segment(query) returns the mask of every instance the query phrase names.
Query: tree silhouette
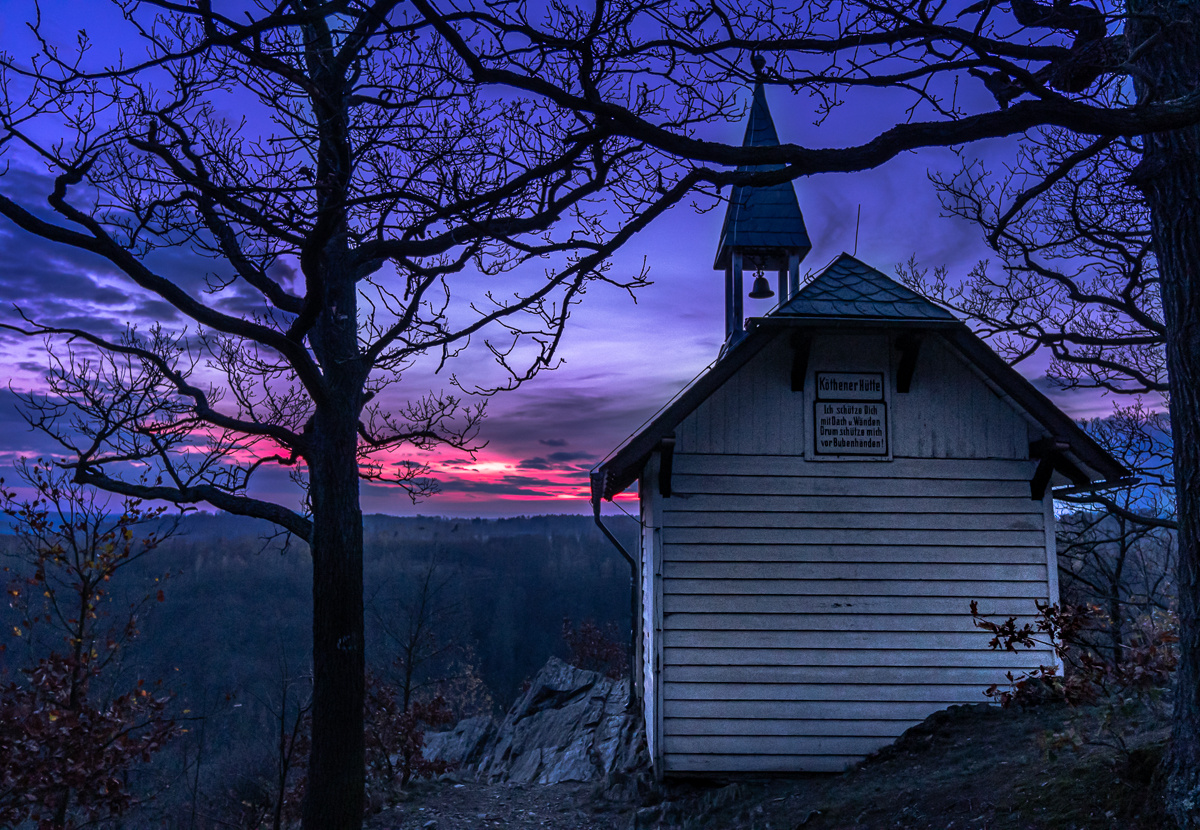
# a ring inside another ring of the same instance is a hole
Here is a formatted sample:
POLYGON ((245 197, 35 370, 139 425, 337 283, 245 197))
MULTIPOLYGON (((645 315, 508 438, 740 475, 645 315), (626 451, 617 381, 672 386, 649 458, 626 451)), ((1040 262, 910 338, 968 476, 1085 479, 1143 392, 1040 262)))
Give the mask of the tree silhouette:
POLYGON ((386 453, 404 445, 473 447, 481 413, 457 395, 433 393, 396 407, 393 386, 422 354, 445 361, 481 338, 512 386, 552 362, 569 309, 591 282, 608 279, 606 256, 687 194, 731 184, 771 184, 815 173, 863 170, 920 147, 957 145, 1053 125, 1091 136, 1141 136, 1133 180, 1145 196, 1160 278, 1179 498, 1181 647, 1171 799, 1181 824, 1200 823, 1200 343, 1200 225, 1193 212, 1200 180, 1200 43, 1195 1, 1137 0, 1122 6, 982 0, 973 4, 848 0, 788 4, 758 0, 726 6, 717 0, 598 0, 588 7, 554 2, 535 13, 523 3, 341 0, 254 4, 250 15, 225 16, 208 1, 147 0, 119 5, 148 55, 134 62, 89 63, 83 36, 79 55, 59 52, 49 38, 32 64, 4 61, 0 143, 32 153, 52 171, 48 217, 2 186, 0 213, 28 233, 96 255, 193 327, 107 336, 86 327, 29 320, 18 328, 102 350, 108 361, 97 378, 95 357, 59 349, 50 401, 31 417, 62 441, 78 479, 113 490, 267 518, 310 542, 314 564, 314 709, 306 828, 357 827, 362 809, 362 604, 359 478, 390 480, 418 494, 431 487, 419 464, 386 453), (807 95, 819 117, 868 94, 873 137, 841 147, 735 147, 706 138, 704 123, 741 118, 744 85, 754 78, 807 95), (250 475, 278 464, 302 477, 311 516, 246 494, 250 475), (165 265, 167 250, 182 247, 213 258, 207 294, 165 265), (137 486, 122 473, 129 462, 153 463, 164 472, 160 487, 137 486), (535 262, 546 274, 526 287, 498 279, 535 262))

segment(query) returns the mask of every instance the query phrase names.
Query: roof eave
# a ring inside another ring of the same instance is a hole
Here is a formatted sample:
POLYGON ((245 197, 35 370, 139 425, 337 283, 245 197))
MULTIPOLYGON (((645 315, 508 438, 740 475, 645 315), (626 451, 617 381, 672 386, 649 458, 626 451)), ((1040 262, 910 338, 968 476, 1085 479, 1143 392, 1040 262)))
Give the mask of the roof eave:
POLYGON ((948 332, 948 341, 988 377, 1000 386, 1024 409, 1054 437, 1065 441, 1069 446, 1069 452, 1076 464, 1083 467, 1093 481, 1113 481, 1130 477, 1134 474, 1103 448, 1073 419, 1061 410, 1028 380, 1004 361, 964 324, 960 322, 948 332))
POLYGON ((872 318, 813 316, 767 316, 747 320, 747 337, 669 404, 610 458, 593 470, 592 500, 611 499, 635 483, 648 457, 688 414, 769 342, 780 330, 812 328, 915 329, 938 332, 971 363, 1007 394, 1054 438, 1068 444, 1064 467, 1077 467, 1094 482, 1116 481, 1129 478, 1133 473, 1105 450, 1070 417, 1063 412, 1030 382, 997 355, 961 321, 918 318, 872 318))
POLYGON ((679 423, 772 339, 772 331, 762 330, 750 333, 656 415, 623 446, 593 470, 593 477, 604 476, 600 486, 593 485, 592 493, 593 502, 598 498, 611 500, 614 496, 626 490, 636 481, 645 462, 666 436, 670 435, 679 423))

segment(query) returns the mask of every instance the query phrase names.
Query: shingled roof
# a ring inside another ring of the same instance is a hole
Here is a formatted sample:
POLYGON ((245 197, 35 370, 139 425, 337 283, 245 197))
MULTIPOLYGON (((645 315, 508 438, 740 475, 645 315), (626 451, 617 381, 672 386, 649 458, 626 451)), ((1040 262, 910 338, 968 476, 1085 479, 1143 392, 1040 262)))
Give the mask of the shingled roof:
MULTIPOLYGON (((752 250, 770 249, 803 252, 810 250, 811 245, 793 185, 789 182, 764 187, 734 187, 731 193, 714 268, 727 267, 732 248, 752 250)), ((763 86, 760 80, 754 87, 753 100, 742 146, 778 146, 780 142, 767 104, 763 86)), ((739 166, 740 172, 755 172, 782 169, 783 165, 739 166)))
POLYGON ((955 320, 951 313, 848 254, 843 253, 819 275, 781 307, 773 311, 770 316, 839 318, 863 318, 905 320, 955 320))

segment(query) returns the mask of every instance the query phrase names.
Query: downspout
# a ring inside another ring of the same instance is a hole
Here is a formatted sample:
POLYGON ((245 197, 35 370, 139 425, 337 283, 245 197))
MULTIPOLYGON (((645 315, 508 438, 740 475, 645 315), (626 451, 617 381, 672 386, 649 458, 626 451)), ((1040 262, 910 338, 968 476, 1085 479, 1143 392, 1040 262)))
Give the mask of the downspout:
POLYGON ((636 589, 638 577, 637 562, 601 520, 601 503, 603 496, 604 473, 599 470, 594 470, 591 475, 591 499, 595 524, 629 564, 631 577, 630 588, 630 638, 628 646, 629 662, 629 704, 631 708, 635 706, 636 672, 641 668, 635 664, 636 649, 637 619, 641 609, 638 606, 636 589))

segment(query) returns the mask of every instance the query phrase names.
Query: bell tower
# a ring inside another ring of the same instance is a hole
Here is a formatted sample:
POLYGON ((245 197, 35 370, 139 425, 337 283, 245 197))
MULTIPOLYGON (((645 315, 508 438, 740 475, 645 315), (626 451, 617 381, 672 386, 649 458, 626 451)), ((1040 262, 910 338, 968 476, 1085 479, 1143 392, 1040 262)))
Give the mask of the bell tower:
MULTIPOLYGON (((762 187, 734 186, 731 192, 714 266, 715 270, 724 270, 726 279, 726 335, 722 353, 726 353, 745 336, 743 320, 744 272, 748 269, 755 275, 749 297, 761 300, 774 296, 766 272, 777 272, 780 301, 785 302, 799 290, 799 263, 812 248, 792 182, 762 187)), ((766 100, 763 81, 764 57, 755 54, 752 61, 756 74, 752 104, 743 141, 745 147, 777 146, 780 142, 766 100)), ((739 166, 738 172, 758 172, 782 169, 784 165, 739 166)))

